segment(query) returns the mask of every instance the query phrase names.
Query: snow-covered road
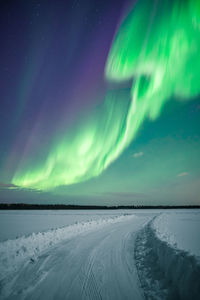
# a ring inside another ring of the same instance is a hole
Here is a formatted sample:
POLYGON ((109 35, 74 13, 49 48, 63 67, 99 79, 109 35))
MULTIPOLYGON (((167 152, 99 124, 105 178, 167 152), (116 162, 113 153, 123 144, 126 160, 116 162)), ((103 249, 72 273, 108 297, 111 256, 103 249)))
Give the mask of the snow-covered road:
POLYGON ((144 298, 140 285, 134 260, 134 246, 136 234, 149 219, 150 221, 150 216, 142 216, 134 218, 127 218, 127 221, 119 222, 113 224, 109 224, 102 228, 97 228, 95 231, 83 233, 68 240, 64 241, 53 247, 45 251, 35 260, 29 260, 4 287, 4 293, 3 298, 8 299, 68 299, 72 300, 89 299, 121 299, 134 299, 139 300, 144 298))

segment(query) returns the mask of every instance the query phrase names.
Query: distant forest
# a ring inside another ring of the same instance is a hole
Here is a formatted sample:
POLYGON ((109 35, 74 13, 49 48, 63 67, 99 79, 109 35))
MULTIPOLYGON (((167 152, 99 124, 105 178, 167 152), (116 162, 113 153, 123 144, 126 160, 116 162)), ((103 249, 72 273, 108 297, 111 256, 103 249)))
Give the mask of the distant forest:
POLYGON ((1 203, 0 206, 0 210, 77 210, 90 210, 95 209, 100 210, 105 209, 109 210, 110 209, 199 209, 200 205, 183 205, 179 206, 159 205, 154 206, 146 205, 141 205, 121 206, 123 205, 117 206, 105 206, 85 205, 75 205, 55 204, 35 204, 15 203, 11 204, 5 203, 1 203))

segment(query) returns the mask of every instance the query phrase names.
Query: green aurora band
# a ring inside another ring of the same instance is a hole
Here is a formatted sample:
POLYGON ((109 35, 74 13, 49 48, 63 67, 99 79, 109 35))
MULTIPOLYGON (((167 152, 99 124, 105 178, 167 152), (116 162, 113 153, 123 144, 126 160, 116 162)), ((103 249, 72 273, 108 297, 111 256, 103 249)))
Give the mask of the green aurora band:
POLYGON ((109 54, 105 71, 105 76, 108 81, 122 82, 128 80, 132 80, 131 95, 126 95, 125 91, 108 91, 106 98, 100 110, 87 120, 73 136, 63 137, 52 146, 43 164, 34 165, 33 169, 30 165, 20 166, 11 183, 24 188, 32 188, 42 190, 49 190, 58 186, 72 184, 87 180, 100 174, 128 147, 136 135, 145 118, 154 120, 160 115, 163 105, 173 97, 181 100, 195 98, 200 92, 200 0, 158 0, 150 1, 140 0, 129 13, 120 26, 109 54))

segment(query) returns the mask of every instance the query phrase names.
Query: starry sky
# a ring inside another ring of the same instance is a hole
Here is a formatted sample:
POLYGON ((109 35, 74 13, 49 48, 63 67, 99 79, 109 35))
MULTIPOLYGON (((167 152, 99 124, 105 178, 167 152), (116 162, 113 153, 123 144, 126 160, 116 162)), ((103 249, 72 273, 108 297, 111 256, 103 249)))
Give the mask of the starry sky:
POLYGON ((58 203, 88 205, 188 205, 200 204, 200 164, 199 160, 200 146, 200 54, 200 5, 197 0, 133 1, 129 0, 109 1, 98 0, 20 1, 1 1, 0 18, 1 52, 0 87, 0 203, 58 203))

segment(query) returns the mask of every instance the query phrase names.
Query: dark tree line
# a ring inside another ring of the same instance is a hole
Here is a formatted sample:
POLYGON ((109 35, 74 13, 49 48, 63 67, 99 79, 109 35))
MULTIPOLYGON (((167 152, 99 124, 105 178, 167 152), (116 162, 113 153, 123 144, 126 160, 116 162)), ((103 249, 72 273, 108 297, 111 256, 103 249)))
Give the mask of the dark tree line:
POLYGON ((84 210, 96 209, 100 210, 105 209, 153 209, 193 209, 200 208, 200 205, 180 205, 176 206, 164 205, 136 205, 122 206, 124 205, 116 206, 105 206, 85 205, 75 205, 55 204, 35 204, 15 203, 10 204, 6 203, 0 203, 0 210, 71 210, 69 209, 78 210, 84 210))

